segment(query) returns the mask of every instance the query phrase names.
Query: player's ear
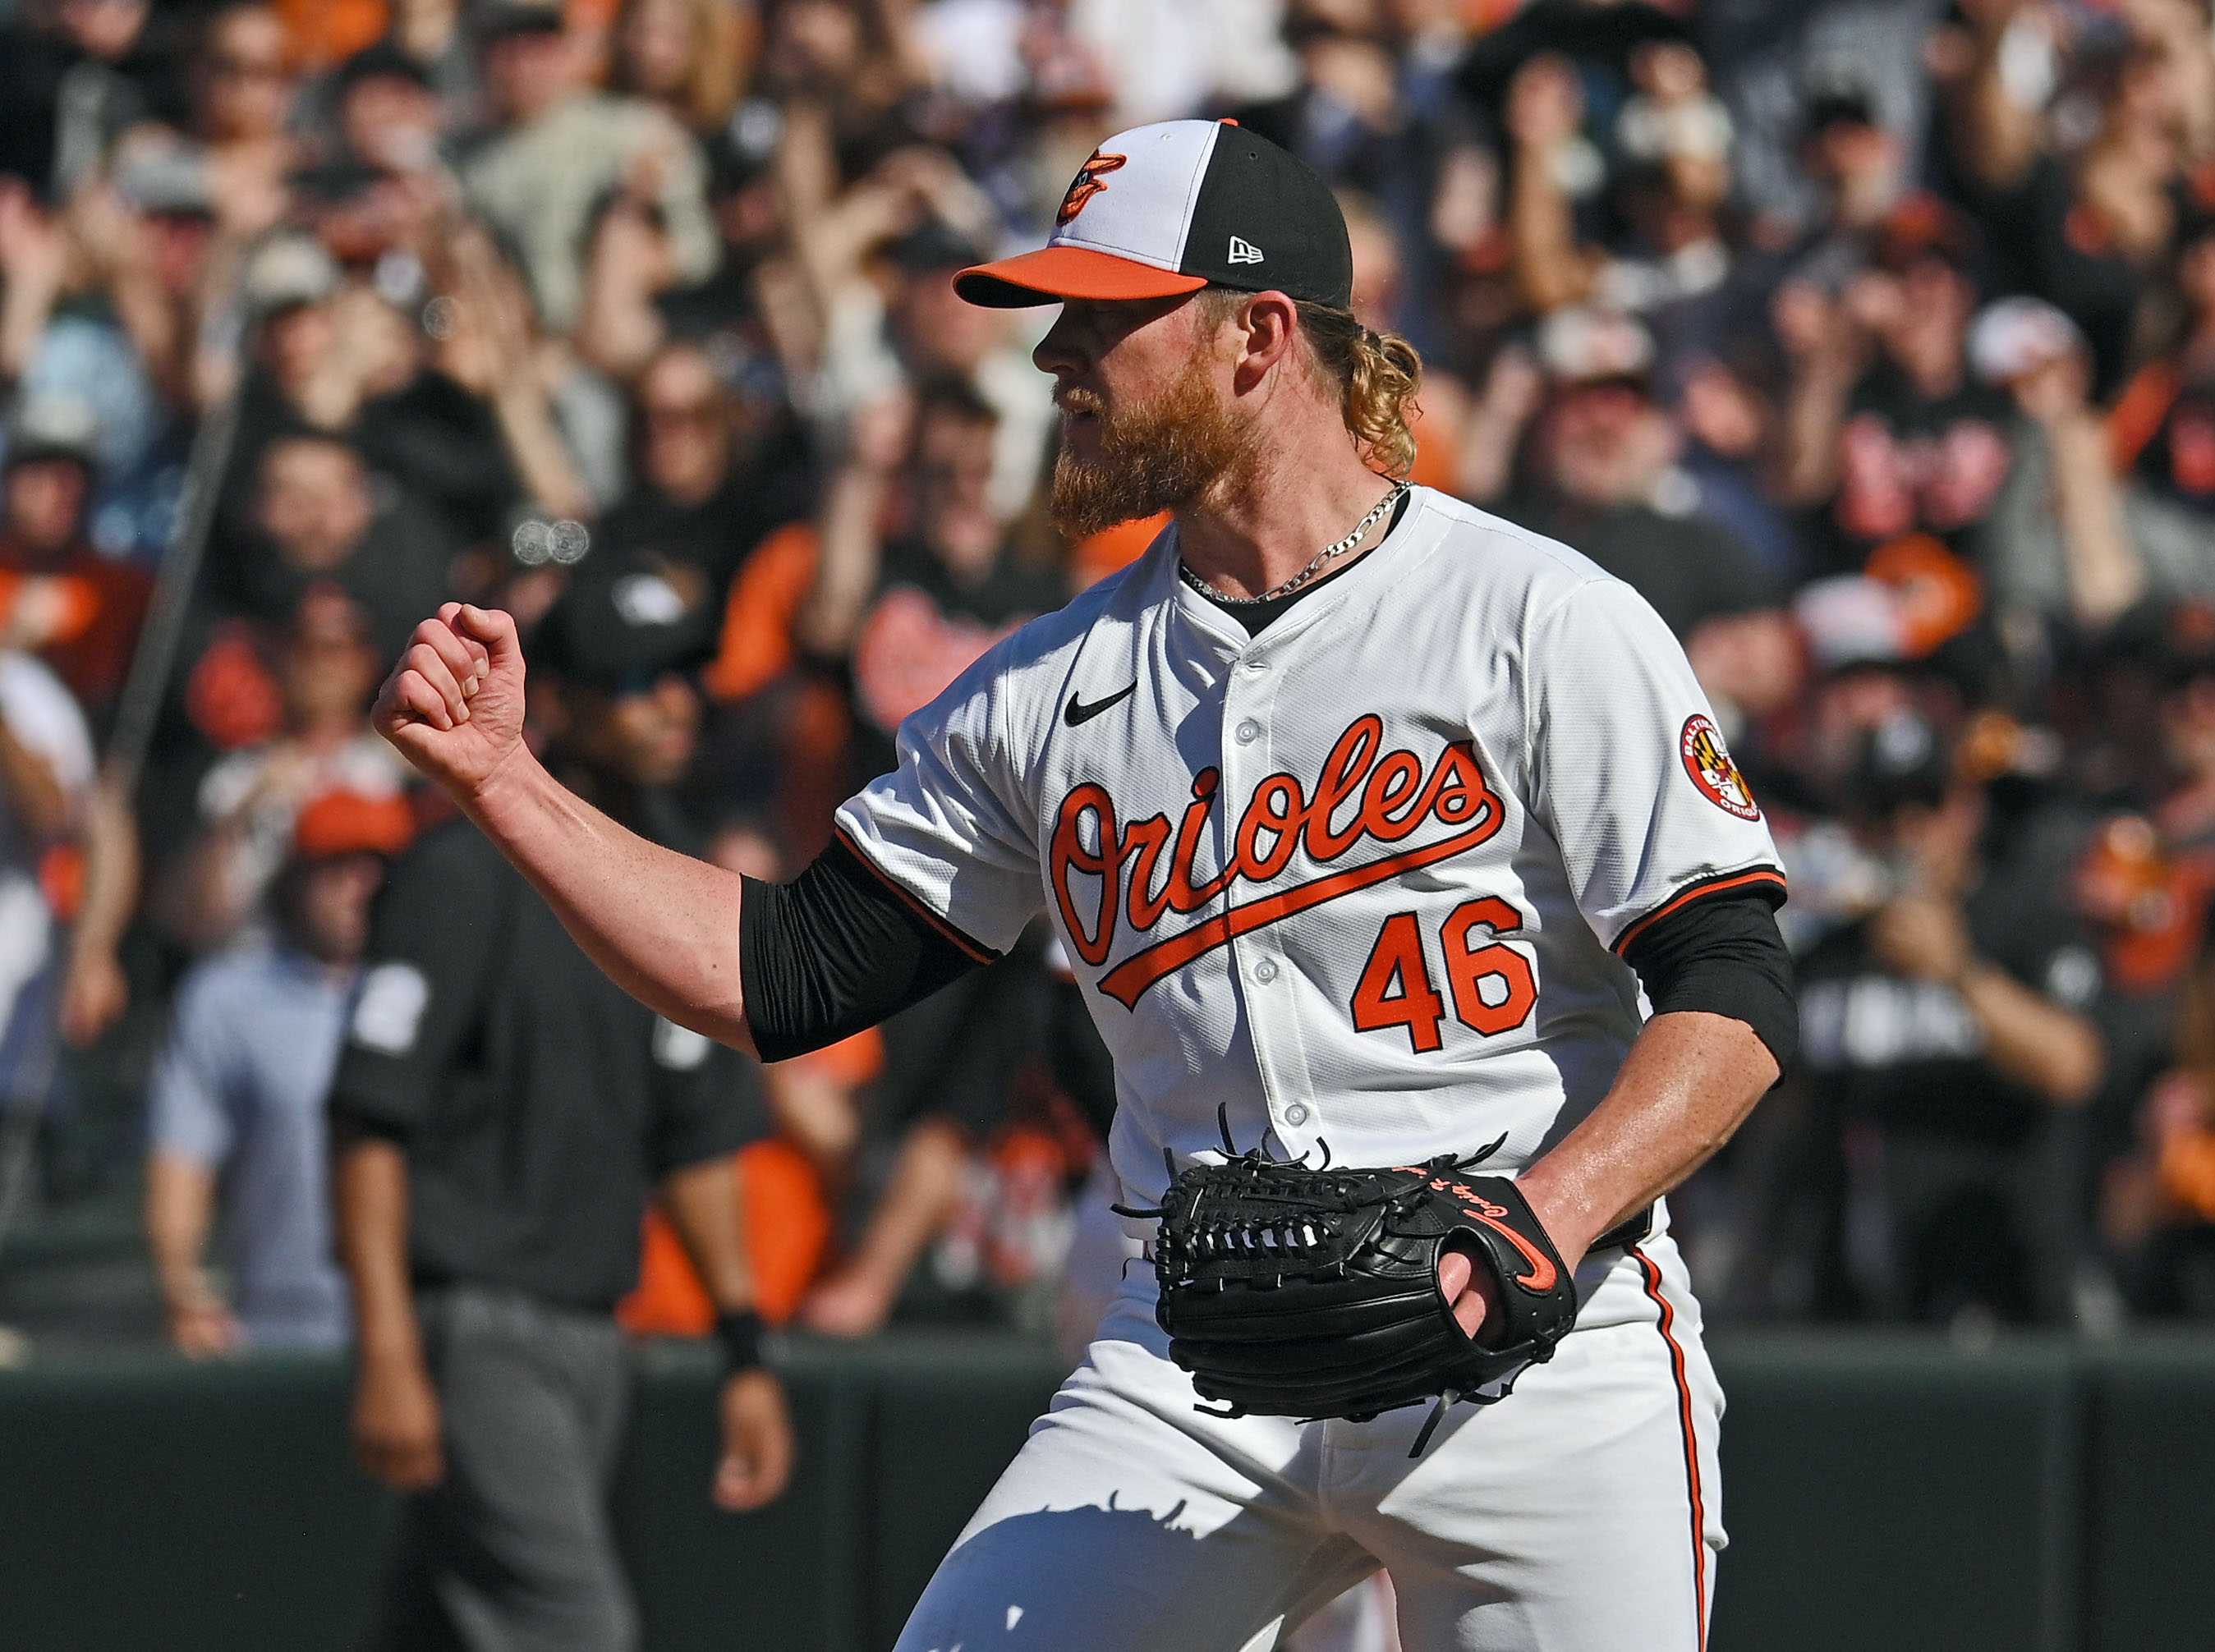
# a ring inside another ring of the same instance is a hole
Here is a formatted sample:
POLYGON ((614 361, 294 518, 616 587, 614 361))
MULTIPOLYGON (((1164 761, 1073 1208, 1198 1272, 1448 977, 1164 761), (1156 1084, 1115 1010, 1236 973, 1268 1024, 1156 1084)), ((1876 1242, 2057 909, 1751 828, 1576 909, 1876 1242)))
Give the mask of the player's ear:
POLYGON ((1298 347, 1298 318, 1294 301, 1280 291, 1270 291, 1251 295, 1242 303, 1236 313, 1236 325, 1242 341, 1236 372, 1238 391, 1244 393, 1251 389, 1298 347))

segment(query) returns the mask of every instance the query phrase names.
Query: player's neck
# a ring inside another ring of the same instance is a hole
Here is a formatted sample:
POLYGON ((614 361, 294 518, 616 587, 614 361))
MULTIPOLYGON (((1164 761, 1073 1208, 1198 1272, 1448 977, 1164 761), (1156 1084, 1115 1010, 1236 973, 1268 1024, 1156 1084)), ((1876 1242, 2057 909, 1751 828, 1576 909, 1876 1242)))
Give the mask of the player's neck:
MULTIPOLYGON (((1178 514, 1180 554, 1192 572, 1224 596, 1253 597, 1298 575, 1324 548, 1347 534, 1389 490, 1392 484, 1364 464, 1333 410, 1328 425, 1267 433, 1259 462, 1218 485, 1203 501, 1178 514)), ((1381 522, 1341 561, 1374 547, 1389 524, 1381 522)))

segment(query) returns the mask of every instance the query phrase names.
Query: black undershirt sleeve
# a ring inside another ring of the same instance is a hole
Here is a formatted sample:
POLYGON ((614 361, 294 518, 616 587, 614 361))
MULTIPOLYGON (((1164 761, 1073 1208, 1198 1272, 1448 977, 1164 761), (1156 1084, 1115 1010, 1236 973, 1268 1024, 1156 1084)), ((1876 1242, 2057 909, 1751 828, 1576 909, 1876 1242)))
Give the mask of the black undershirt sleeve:
POLYGON ((1772 913, 1776 890, 1766 889, 1698 899, 1651 924, 1626 950, 1625 958, 1637 972, 1655 1014, 1674 1012, 1706 1012, 1737 1019, 1752 1029, 1783 1069, 1789 1067, 1796 1048, 1799 1019, 1792 961, 1772 913))
POLYGON ((836 841, 794 882, 786 885, 745 879, 741 910, 740 959, 746 1017, 763 1061, 781 1061, 837 1043, 927 997, 968 970, 980 966, 903 904, 845 844, 836 841))

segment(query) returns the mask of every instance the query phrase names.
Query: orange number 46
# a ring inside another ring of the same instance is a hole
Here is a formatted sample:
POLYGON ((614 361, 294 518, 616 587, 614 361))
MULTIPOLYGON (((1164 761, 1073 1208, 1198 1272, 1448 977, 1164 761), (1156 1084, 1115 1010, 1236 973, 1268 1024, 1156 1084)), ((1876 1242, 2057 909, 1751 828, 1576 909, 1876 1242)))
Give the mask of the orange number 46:
MULTIPOLYGON (((1456 1018, 1477 1033, 1495 1036, 1526 1023, 1537 999, 1537 983, 1530 962, 1519 952, 1493 937, 1518 931, 1522 922, 1513 906, 1489 896, 1464 902, 1446 918, 1439 934, 1456 1018), (1495 1001, 1488 1001, 1483 983, 1489 980, 1500 983, 1495 1001)), ((1354 991, 1350 1009, 1354 1027, 1365 1032, 1405 1029, 1415 1053, 1439 1050, 1445 1003, 1435 985, 1414 913, 1403 911, 1386 918, 1354 991)))

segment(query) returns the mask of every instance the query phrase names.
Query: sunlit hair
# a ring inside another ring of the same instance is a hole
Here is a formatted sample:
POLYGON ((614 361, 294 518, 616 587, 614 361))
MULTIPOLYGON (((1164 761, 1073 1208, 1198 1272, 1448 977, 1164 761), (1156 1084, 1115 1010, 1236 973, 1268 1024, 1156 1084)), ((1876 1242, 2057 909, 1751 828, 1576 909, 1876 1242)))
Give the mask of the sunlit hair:
MULTIPOLYGON (((1367 327, 1352 312, 1305 301, 1294 302, 1314 366, 1323 383, 1341 393, 1344 421, 1371 468, 1396 480, 1408 475, 1415 459, 1415 398, 1423 369, 1418 351, 1404 336, 1367 327)), ((1251 296, 1232 289, 1209 288, 1201 294, 1206 326, 1218 327, 1251 296)))

